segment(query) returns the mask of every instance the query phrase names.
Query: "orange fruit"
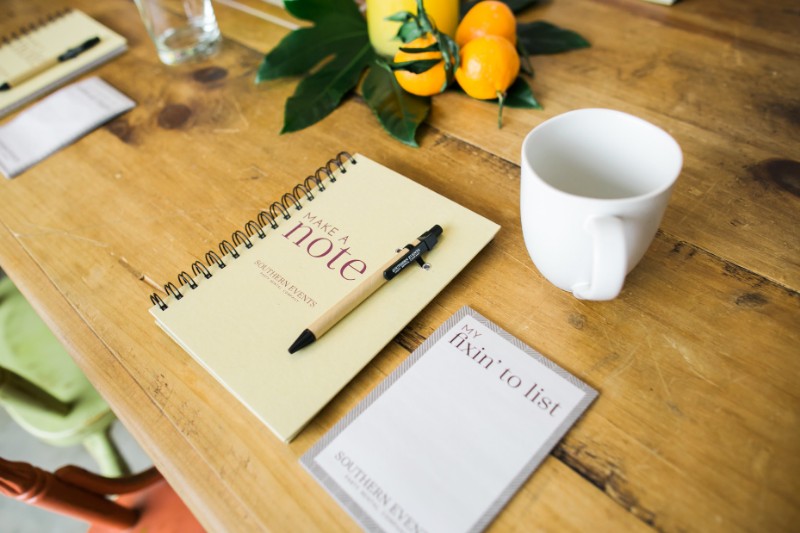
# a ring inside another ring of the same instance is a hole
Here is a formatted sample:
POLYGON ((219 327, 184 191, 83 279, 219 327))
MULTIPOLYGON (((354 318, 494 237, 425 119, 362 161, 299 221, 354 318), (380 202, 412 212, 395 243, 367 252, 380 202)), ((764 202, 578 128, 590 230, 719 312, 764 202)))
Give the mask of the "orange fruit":
POLYGON ((487 35, 494 35, 507 39, 513 46, 517 43, 516 26, 516 20, 512 10, 504 2, 493 0, 484 0, 474 5, 465 15, 457 27, 455 39, 457 44, 462 47, 472 40, 487 35))
POLYGON ((502 112, 506 90, 511 86, 518 76, 520 68, 520 60, 514 45, 502 37, 488 35, 471 40, 460 51, 461 63, 455 74, 455 78, 464 91, 470 96, 477 99, 487 100, 497 98, 499 102, 498 121, 498 128, 502 128, 502 112))
MULTIPOLYGON (((409 93, 421 96, 430 96, 442 92, 446 86, 446 74, 444 66, 444 59, 426 71, 418 74, 405 70, 396 70, 394 74, 401 87, 409 93)), ((394 57, 394 63, 409 61, 431 59, 442 59, 442 54, 438 51, 415 53, 406 52, 399 50, 394 57)), ((434 36, 429 33, 404 45, 403 48, 425 48, 437 42, 434 36)))
POLYGON ((510 42, 503 38, 495 36, 487 35, 468 42, 461 50, 461 64, 455 74, 456 79, 465 92, 470 96, 477 99, 492 99, 497 98, 503 94, 518 76, 520 67, 520 60, 516 50, 510 42))

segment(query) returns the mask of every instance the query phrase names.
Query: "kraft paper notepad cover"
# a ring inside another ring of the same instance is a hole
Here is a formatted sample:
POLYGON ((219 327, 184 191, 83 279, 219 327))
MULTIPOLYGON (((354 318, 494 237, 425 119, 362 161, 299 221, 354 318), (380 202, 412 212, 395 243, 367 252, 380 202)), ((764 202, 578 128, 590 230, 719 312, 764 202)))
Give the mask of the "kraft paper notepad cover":
POLYGON ((308 421, 468 264, 499 230, 499 226, 466 208, 359 154, 334 175, 335 182, 324 180, 325 191, 312 190, 314 201, 299 193, 302 210, 289 209, 291 219, 278 218, 279 228, 265 227, 266 237, 251 236, 252 248, 243 243, 236 248, 240 257, 223 256, 224 269, 211 262, 209 279, 204 275, 195 276, 196 289, 187 284, 179 286, 180 300, 172 295, 150 309, 158 324, 196 360, 284 441, 290 441, 308 421), (432 265, 428 271, 416 266, 378 290, 315 343, 290 356, 288 349, 300 332, 402 248, 437 223, 444 229, 438 245, 424 258, 432 265))

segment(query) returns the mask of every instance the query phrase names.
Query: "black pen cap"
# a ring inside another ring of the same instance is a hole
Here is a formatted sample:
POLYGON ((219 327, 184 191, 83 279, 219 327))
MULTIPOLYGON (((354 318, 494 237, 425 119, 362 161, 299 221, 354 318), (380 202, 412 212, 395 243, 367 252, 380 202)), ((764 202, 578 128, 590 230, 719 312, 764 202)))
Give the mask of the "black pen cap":
POLYGON ((439 236, 443 233, 442 227, 437 224, 425 233, 419 237, 420 244, 424 246, 424 251, 429 251, 437 244, 439 236))

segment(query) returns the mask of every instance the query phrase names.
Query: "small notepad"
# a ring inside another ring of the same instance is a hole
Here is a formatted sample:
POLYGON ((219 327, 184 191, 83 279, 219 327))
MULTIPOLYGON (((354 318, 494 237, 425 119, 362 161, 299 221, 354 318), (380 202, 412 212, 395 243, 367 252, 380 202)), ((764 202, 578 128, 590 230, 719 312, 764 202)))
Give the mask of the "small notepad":
POLYGON ((464 307, 441 326, 391 375, 301 458, 302 463, 366 530, 389 532, 413 531, 458 533, 484 530, 596 397, 596 391, 470 308, 464 307))
POLYGON ((100 78, 92 77, 64 88, 42 100, 29 109, 25 110, 8 123, 0 126, 0 170, 6 178, 12 178, 56 151, 70 144, 114 117, 134 107, 136 103, 100 78))
POLYGON ((95 37, 99 39, 98 44, 75 58, 55 64, 9 90, 0 91, 0 118, 27 103, 127 50, 126 39, 101 23, 77 9, 70 9, 43 17, 39 22, 20 20, 20 29, 12 35, 0 36, 4 42, 0 47, 0 84, 14 78, 23 73, 58 57, 69 49, 95 37))

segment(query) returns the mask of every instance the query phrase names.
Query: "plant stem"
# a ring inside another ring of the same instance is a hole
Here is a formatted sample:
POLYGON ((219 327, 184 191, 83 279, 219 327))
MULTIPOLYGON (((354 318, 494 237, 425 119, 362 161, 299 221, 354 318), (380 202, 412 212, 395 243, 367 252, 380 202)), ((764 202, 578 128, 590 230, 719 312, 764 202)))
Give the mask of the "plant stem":
POLYGON ((506 94, 505 92, 497 91, 498 103, 499 103, 498 120, 498 129, 502 129, 502 116, 504 101, 506 94))

